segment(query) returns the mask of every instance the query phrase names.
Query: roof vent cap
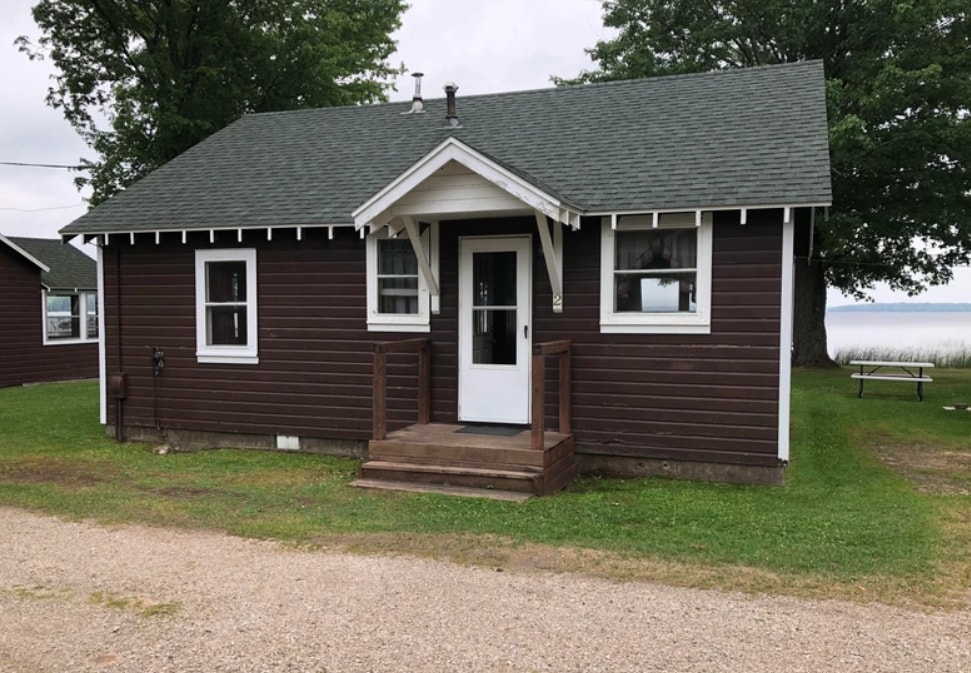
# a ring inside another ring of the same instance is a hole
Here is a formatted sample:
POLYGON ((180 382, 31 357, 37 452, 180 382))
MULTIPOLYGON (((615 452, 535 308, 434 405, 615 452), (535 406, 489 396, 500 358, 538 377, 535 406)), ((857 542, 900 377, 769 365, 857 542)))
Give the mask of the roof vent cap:
POLYGON ((402 114, 419 114, 425 112, 424 105, 421 93, 421 83, 424 73, 420 72, 416 72, 411 74, 415 81, 415 90, 412 101, 412 105, 410 109, 402 114))
POLYGON ((443 87, 445 91, 447 103, 446 124, 446 128, 460 128, 461 124, 457 115, 456 108, 456 93, 459 87, 453 82, 447 82, 443 87))

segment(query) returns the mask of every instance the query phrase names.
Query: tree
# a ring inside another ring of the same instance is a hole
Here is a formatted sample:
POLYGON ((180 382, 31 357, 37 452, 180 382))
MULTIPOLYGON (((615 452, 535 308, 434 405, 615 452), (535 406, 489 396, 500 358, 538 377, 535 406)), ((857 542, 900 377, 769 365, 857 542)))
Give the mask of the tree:
POLYGON ((46 99, 49 106, 60 110, 99 157, 96 161, 81 160, 85 175, 76 179, 79 188, 90 184, 95 205, 246 113, 384 101, 393 76, 401 72, 386 62, 396 45, 389 35, 400 26, 400 18, 407 6, 403 0, 42 0, 31 10, 42 35, 35 46, 23 35, 16 42, 31 59, 50 58, 58 72, 46 99))
POLYGON ((825 314, 827 284, 862 299, 878 280, 911 294, 951 279, 953 266, 971 261, 971 20, 967 0, 617 0, 604 3, 604 24, 619 30, 615 38, 599 42, 589 52, 599 68, 570 81, 576 83, 735 68, 821 58, 826 70, 834 203, 829 221, 816 220, 813 255, 796 263, 794 364, 813 366, 833 365, 826 351, 825 314))

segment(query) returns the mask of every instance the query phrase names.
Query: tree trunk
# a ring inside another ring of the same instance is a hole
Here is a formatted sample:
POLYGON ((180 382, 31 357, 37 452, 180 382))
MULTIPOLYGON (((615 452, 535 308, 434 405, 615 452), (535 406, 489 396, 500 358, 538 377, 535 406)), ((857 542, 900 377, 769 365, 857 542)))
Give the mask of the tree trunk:
POLYGON ((821 368, 839 366, 828 356, 825 320, 827 291, 824 268, 818 259, 813 259, 807 264, 806 258, 797 258, 795 262, 794 277, 794 289, 793 342, 792 365, 821 368))

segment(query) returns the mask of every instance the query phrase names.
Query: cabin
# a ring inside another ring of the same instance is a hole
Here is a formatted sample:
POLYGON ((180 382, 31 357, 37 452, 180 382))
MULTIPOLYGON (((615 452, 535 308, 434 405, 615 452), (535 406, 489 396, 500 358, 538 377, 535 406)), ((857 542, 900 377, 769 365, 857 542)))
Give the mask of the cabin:
POLYGON ((553 493, 579 473, 649 475, 756 483, 781 483, 788 460, 793 258, 797 227, 805 228, 831 204, 823 64, 806 62, 751 69, 466 97, 448 83, 445 99, 406 102, 249 115, 230 125, 65 227, 61 236, 96 242, 105 325, 101 356, 101 421, 115 437, 166 442, 177 447, 239 447, 333 453, 363 457, 360 485, 553 493))
POLYGON ((8 237, 0 234, 0 284, 3 300, 0 304, 0 387, 68 379, 95 378, 99 372, 98 342, 100 333, 97 294, 96 261, 74 247, 55 239, 8 237))

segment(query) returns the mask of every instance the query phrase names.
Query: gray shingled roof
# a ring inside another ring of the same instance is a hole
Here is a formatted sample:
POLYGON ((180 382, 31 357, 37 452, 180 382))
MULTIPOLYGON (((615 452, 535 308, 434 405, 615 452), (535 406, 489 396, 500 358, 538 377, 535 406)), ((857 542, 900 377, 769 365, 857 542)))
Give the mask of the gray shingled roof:
POLYGON ((65 234, 124 231, 351 223, 351 212, 451 135, 585 213, 633 210, 811 204, 830 203, 831 193, 823 67, 819 61, 749 69, 480 96, 458 97, 459 130, 444 128, 445 100, 426 101, 426 114, 403 115, 410 102, 253 114, 231 124, 61 230, 65 234))
POLYGON ((41 274, 42 283, 52 290, 95 290, 97 286, 96 264, 93 259, 71 245, 64 244, 58 239, 25 238, 9 236, 6 238, 51 269, 41 274))

